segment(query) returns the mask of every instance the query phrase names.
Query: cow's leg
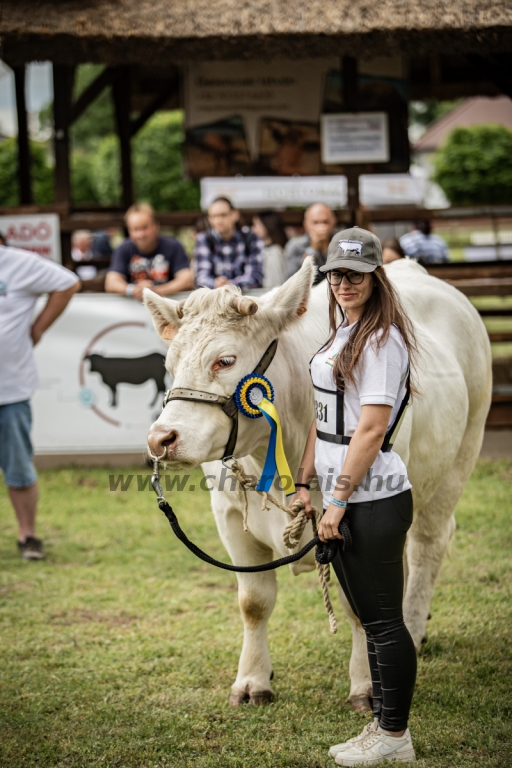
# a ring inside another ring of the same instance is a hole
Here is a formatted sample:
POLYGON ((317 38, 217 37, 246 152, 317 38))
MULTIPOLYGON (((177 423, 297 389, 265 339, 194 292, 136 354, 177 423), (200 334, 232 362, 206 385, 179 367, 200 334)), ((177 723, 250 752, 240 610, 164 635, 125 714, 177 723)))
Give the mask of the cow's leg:
POLYGON ((116 385, 109 385, 109 386, 111 390, 111 404, 110 402, 111 407, 116 407, 117 405, 117 392, 116 385))
POLYGON ((338 588, 343 608, 349 621, 352 633, 352 651, 349 665, 350 687, 349 700, 353 709, 361 713, 371 711, 372 687, 367 651, 366 636, 359 620, 353 611, 341 587, 338 588))
POLYGON ((404 605, 404 619, 413 639, 417 649, 426 635, 426 623, 429 615, 430 603, 443 558, 455 529, 454 510, 478 457, 483 436, 483 424, 473 423, 468 427, 457 456, 452 466, 439 485, 434 494, 424 506, 414 510, 414 520, 408 535, 407 548, 408 577, 404 605))
MULTIPOLYGON (((435 531, 427 530, 420 524, 409 532, 407 547, 408 573, 407 587, 404 602, 404 619, 413 639, 416 649, 418 649, 426 635, 426 623, 429 615, 430 605, 436 582, 448 545, 455 528, 455 520, 452 513, 453 507, 446 510, 447 519, 437 516, 437 527, 435 531)), ((418 517, 424 514, 426 510, 418 509, 418 517)), ((428 505, 435 504, 437 493, 428 505)))
MULTIPOLYGON (((244 625, 244 636, 236 680, 233 685, 229 701, 230 705, 237 705, 246 701, 255 704, 269 703, 273 698, 270 681, 272 671, 267 632, 268 621, 274 607, 277 591, 277 584, 275 570, 256 574, 238 574, 238 595, 239 605, 244 625)), ((261 557, 252 559, 268 563, 272 558, 272 550, 261 550, 261 557)), ((241 556, 242 550, 238 550, 241 556)))
MULTIPOLYGON (((244 627, 244 636, 237 677, 233 685, 229 703, 234 706, 248 701, 258 705, 271 701, 273 696, 270 683, 272 669, 268 645, 267 624, 275 604, 277 589, 276 577, 274 570, 255 574, 247 573, 238 573, 238 599, 244 627)), ((242 517, 237 494, 219 493, 212 491, 212 506, 221 539, 233 563, 246 566, 263 564, 272 560, 273 554, 272 550, 256 540, 252 534, 243 530, 242 517)))

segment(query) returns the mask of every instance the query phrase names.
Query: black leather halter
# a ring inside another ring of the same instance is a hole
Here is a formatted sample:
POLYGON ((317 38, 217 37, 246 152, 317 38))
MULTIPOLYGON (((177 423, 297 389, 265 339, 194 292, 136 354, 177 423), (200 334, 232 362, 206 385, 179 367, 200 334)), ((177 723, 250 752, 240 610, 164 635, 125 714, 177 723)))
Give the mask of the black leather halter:
MULTIPOLYGON (((225 460, 234 456, 235 449, 238 433, 238 407, 237 407, 234 394, 229 397, 212 393, 186 388, 175 388, 166 392, 162 407, 163 409, 171 400, 186 400, 221 406, 223 411, 233 421, 231 430, 222 459, 225 460)), ((262 375, 266 372, 275 355, 278 343, 278 339, 274 339, 271 343, 258 363, 251 373, 255 374, 262 375)))

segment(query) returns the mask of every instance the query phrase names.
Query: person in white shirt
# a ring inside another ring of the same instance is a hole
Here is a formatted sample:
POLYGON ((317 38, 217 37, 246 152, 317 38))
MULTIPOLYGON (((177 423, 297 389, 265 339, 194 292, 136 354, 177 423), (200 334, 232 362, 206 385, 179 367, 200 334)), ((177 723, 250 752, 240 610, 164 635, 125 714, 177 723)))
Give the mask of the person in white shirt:
POLYGON ((382 249, 378 238, 357 226, 336 234, 329 244, 326 263, 322 268, 329 285, 330 338, 310 363, 314 390, 316 417, 311 427, 299 473, 298 491, 291 501, 303 500, 306 513, 311 513, 310 482, 315 478, 322 486, 324 513, 318 529, 321 542, 341 540, 340 522, 348 524, 353 546, 336 555, 332 565, 349 603, 365 630, 372 681, 374 719, 359 736, 330 748, 329 754, 341 766, 372 765, 385 760, 409 762, 415 757, 407 722, 416 678, 416 654, 413 641, 404 623, 402 609, 404 580, 402 560, 406 536, 412 521, 413 509, 411 487, 404 462, 391 448, 411 392, 410 363, 417 351, 413 328, 382 266, 382 249))
POLYGON ((286 262, 284 251, 287 239, 283 224, 279 214, 270 210, 261 212, 253 217, 252 231, 263 243, 261 254, 263 262, 263 287, 268 289, 282 285, 286 278, 286 262))
POLYGON ((0 247, 0 466, 18 522, 18 547, 24 559, 35 560, 44 558, 42 541, 36 537, 35 526, 39 491, 36 473, 32 459, 30 399, 39 384, 32 348, 40 341, 43 334, 64 310, 80 283, 75 274, 59 265, 34 253, 8 247, 0 247), (33 318, 36 301, 42 294, 49 294, 45 306, 37 317, 33 318))

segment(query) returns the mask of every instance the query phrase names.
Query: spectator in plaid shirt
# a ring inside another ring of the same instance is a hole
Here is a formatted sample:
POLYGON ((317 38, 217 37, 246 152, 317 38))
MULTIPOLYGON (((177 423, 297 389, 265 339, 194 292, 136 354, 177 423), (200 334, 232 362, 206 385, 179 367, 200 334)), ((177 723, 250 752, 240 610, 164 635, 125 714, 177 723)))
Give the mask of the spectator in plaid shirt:
POLYGON ((208 219, 212 231, 198 234, 194 251, 196 264, 196 284, 200 287, 216 288, 229 284, 237 285, 241 288, 258 288, 262 286, 263 278, 263 266, 261 253, 263 244, 251 231, 244 232, 237 227, 239 213, 227 198, 220 197, 213 201, 208 210, 208 219))

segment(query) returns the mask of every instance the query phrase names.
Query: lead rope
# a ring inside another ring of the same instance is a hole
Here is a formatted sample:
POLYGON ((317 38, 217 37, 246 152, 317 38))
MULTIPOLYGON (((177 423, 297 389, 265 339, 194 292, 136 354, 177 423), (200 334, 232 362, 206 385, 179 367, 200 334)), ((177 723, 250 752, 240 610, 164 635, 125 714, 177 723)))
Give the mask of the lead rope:
MULTIPOLYGON (((268 501, 293 518, 284 530, 283 539, 285 546, 289 549, 295 549, 298 545, 308 522, 308 518, 304 510, 304 503, 298 500, 289 508, 280 503, 271 493, 256 490, 256 480, 252 477, 247 475, 239 462, 233 459, 233 463, 229 468, 233 473, 238 481, 238 486, 243 503, 243 522, 244 532, 248 531, 247 521, 248 517, 248 504, 247 489, 254 489, 262 498, 261 511, 271 510, 266 501, 268 501)), ((337 634, 337 623, 329 593, 328 585, 330 581, 330 563, 321 564, 315 558, 315 563, 323 595, 324 605, 328 615, 331 634, 337 634)), ((319 510, 312 506, 313 517, 311 519, 314 537, 318 536, 318 524, 321 518, 319 510)))

